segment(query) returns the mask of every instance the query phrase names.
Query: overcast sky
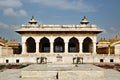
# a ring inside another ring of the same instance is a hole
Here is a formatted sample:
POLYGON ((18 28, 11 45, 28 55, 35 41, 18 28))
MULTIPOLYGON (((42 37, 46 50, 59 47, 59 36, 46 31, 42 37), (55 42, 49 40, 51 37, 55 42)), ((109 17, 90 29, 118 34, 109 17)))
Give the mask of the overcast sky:
POLYGON ((28 22, 32 15, 33 16, 35 17, 39 24, 79 24, 82 18, 85 16, 87 17, 90 23, 91 24, 95 24, 100 28, 104 30, 104 32, 98 35, 98 39, 106 37, 108 39, 109 39, 116 36, 117 34, 119 37, 120 33, 120 0, 0 0, 0 37, 4 38, 8 40, 15 40, 20 41, 21 38, 20 35, 15 32, 15 30, 21 28, 21 25, 24 24, 28 23, 28 22))

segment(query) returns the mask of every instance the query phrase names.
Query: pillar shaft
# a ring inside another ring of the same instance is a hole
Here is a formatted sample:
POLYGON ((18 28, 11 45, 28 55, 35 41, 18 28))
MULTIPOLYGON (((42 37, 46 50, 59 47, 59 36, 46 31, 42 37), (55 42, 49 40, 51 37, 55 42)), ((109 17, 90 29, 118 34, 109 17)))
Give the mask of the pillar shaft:
POLYGON ((82 53, 83 53, 83 46, 82 48, 83 42, 79 42, 79 52, 82 53))
POLYGON ((68 42, 65 42, 65 53, 68 53, 68 42))
POLYGON ((96 54, 96 42, 93 42, 93 53, 96 54))
POLYGON ((50 42, 50 53, 53 53, 53 42, 50 42))
POLYGON ((39 53, 39 42, 36 42, 36 53, 39 53))
POLYGON ((27 50, 26 45, 24 41, 22 44, 22 54, 25 54, 27 52, 26 48, 27 50))

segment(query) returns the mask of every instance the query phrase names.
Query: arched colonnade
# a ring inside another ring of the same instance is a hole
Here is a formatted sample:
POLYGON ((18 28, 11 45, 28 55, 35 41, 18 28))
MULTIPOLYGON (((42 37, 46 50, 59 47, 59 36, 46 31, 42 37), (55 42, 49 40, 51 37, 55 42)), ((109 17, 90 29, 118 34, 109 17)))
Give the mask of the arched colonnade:
POLYGON ((96 40, 95 40, 90 37, 86 37, 82 39, 81 39, 74 37, 67 38, 59 37, 52 38, 46 37, 41 37, 40 39, 33 37, 27 37, 22 43, 22 53, 96 53, 96 40))

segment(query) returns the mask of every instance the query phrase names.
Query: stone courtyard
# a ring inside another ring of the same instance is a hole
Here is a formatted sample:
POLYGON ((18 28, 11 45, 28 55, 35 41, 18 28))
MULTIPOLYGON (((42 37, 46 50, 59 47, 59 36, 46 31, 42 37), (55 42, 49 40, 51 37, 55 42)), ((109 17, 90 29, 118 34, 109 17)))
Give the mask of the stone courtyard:
POLYGON ((34 64, 30 65, 24 68, 20 69, 4 69, 0 71, 0 80, 74 80, 72 79, 77 80, 119 80, 120 78, 120 72, 117 71, 113 69, 106 69, 95 66, 91 64, 79 64, 76 66, 77 65, 68 64, 64 65, 54 64, 34 64))
POLYGON ((93 24, 89 24, 89 23, 86 17, 84 17, 80 23, 71 25, 72 24, 65 25, 41 24, 37 23, 37 22, 33 16, 27 24, 25 24, 21 25, 21 28, 15 31, 21 35, 21 45, 16 43, 17 42, 12 41, 9 42, 1 39, 0 48, 0 64, 4 64, 9 66, 4 66, 6 67, 2 69, 0 69, 0 80, 119 80, 120 78, 120 72, 112 68, 100 68, 104 66, 98 66, 92 64, 102 64, 100 63, 114 64, 116 63, 120 65, 120 38, 117 37, 109 42, 104 39, 101 39, 98 43, 97 40, 97 34, 104 32, 97 25, 93 24), (22 68, 18 66, 10 66, 8 64, 16 64, 20 65, 25 64, 32 64, 23 68, 22 68))

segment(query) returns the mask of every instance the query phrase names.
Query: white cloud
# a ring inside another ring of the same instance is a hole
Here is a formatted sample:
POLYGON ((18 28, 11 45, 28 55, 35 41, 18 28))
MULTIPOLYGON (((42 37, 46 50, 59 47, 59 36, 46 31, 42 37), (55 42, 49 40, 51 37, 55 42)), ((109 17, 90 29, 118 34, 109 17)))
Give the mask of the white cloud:
POLYGON ((42 5, 53 7, 66 10, 78 10, 82 12, 91 12, 96 11, 96 8, 92 5, 85 3, 85 0, 72 0, 74 1, 68 0, 31 0, 31 2, 36 3, 38 3, 42 5))
POLYGON ((19 25, 9 25, 2 22, 0 22, 0 27, 1 31, 2 29, 6 30, 10 30, 15 31, 17 28, 18 30, 19 25))
POLYGON ((115 32, 119 32, 120 28, 118 27, 114 28, 116 27, 110 27, 110 29, 109 27, 110 31, 115 32))
POLYGON ((17 16, 15 17, 23 16, 27 16, 27 12, 24 10, 16 10, 16 11, 12 8, 6 8, 8 9, 4 9, 3 14, 7 16, 17 16))
POLYGON ((1 0, 0 3, 0 7, 15 7, 13 8, 18 7, 22 6, 22 2, 21 4, 20 0, 1 0))
POLYGON ((18 17, 23 17, 27 16, 27 12, 25 10, 21 9, 22 5, 23 5, 21 1, 19 0, 1 0, 0 3, 0 10, 4 11, 3 12, 3 15, 7 16, 18 17))
POLYGON ((0 22, 0 29, 4 29, 2 28, 6 29, 10 27, 6 24, 2 22, 0 22))
POLYGON ((0 21, 0 37, 3 37, 8 40, 15 40, 19 41, 20 40, 20 36, 14 31, 20 27, 19 25, 9 25, 0 21))
POLYGON ((23 16, 27 16, 27 12, 26 11, 21 9, 21 10, 18 11, 19 15, 23 16))
POLYGON ((14 8, 8 8, 4 10, 3 14, 9 16, 17 16, 17 15, 13 9, 14 8))

